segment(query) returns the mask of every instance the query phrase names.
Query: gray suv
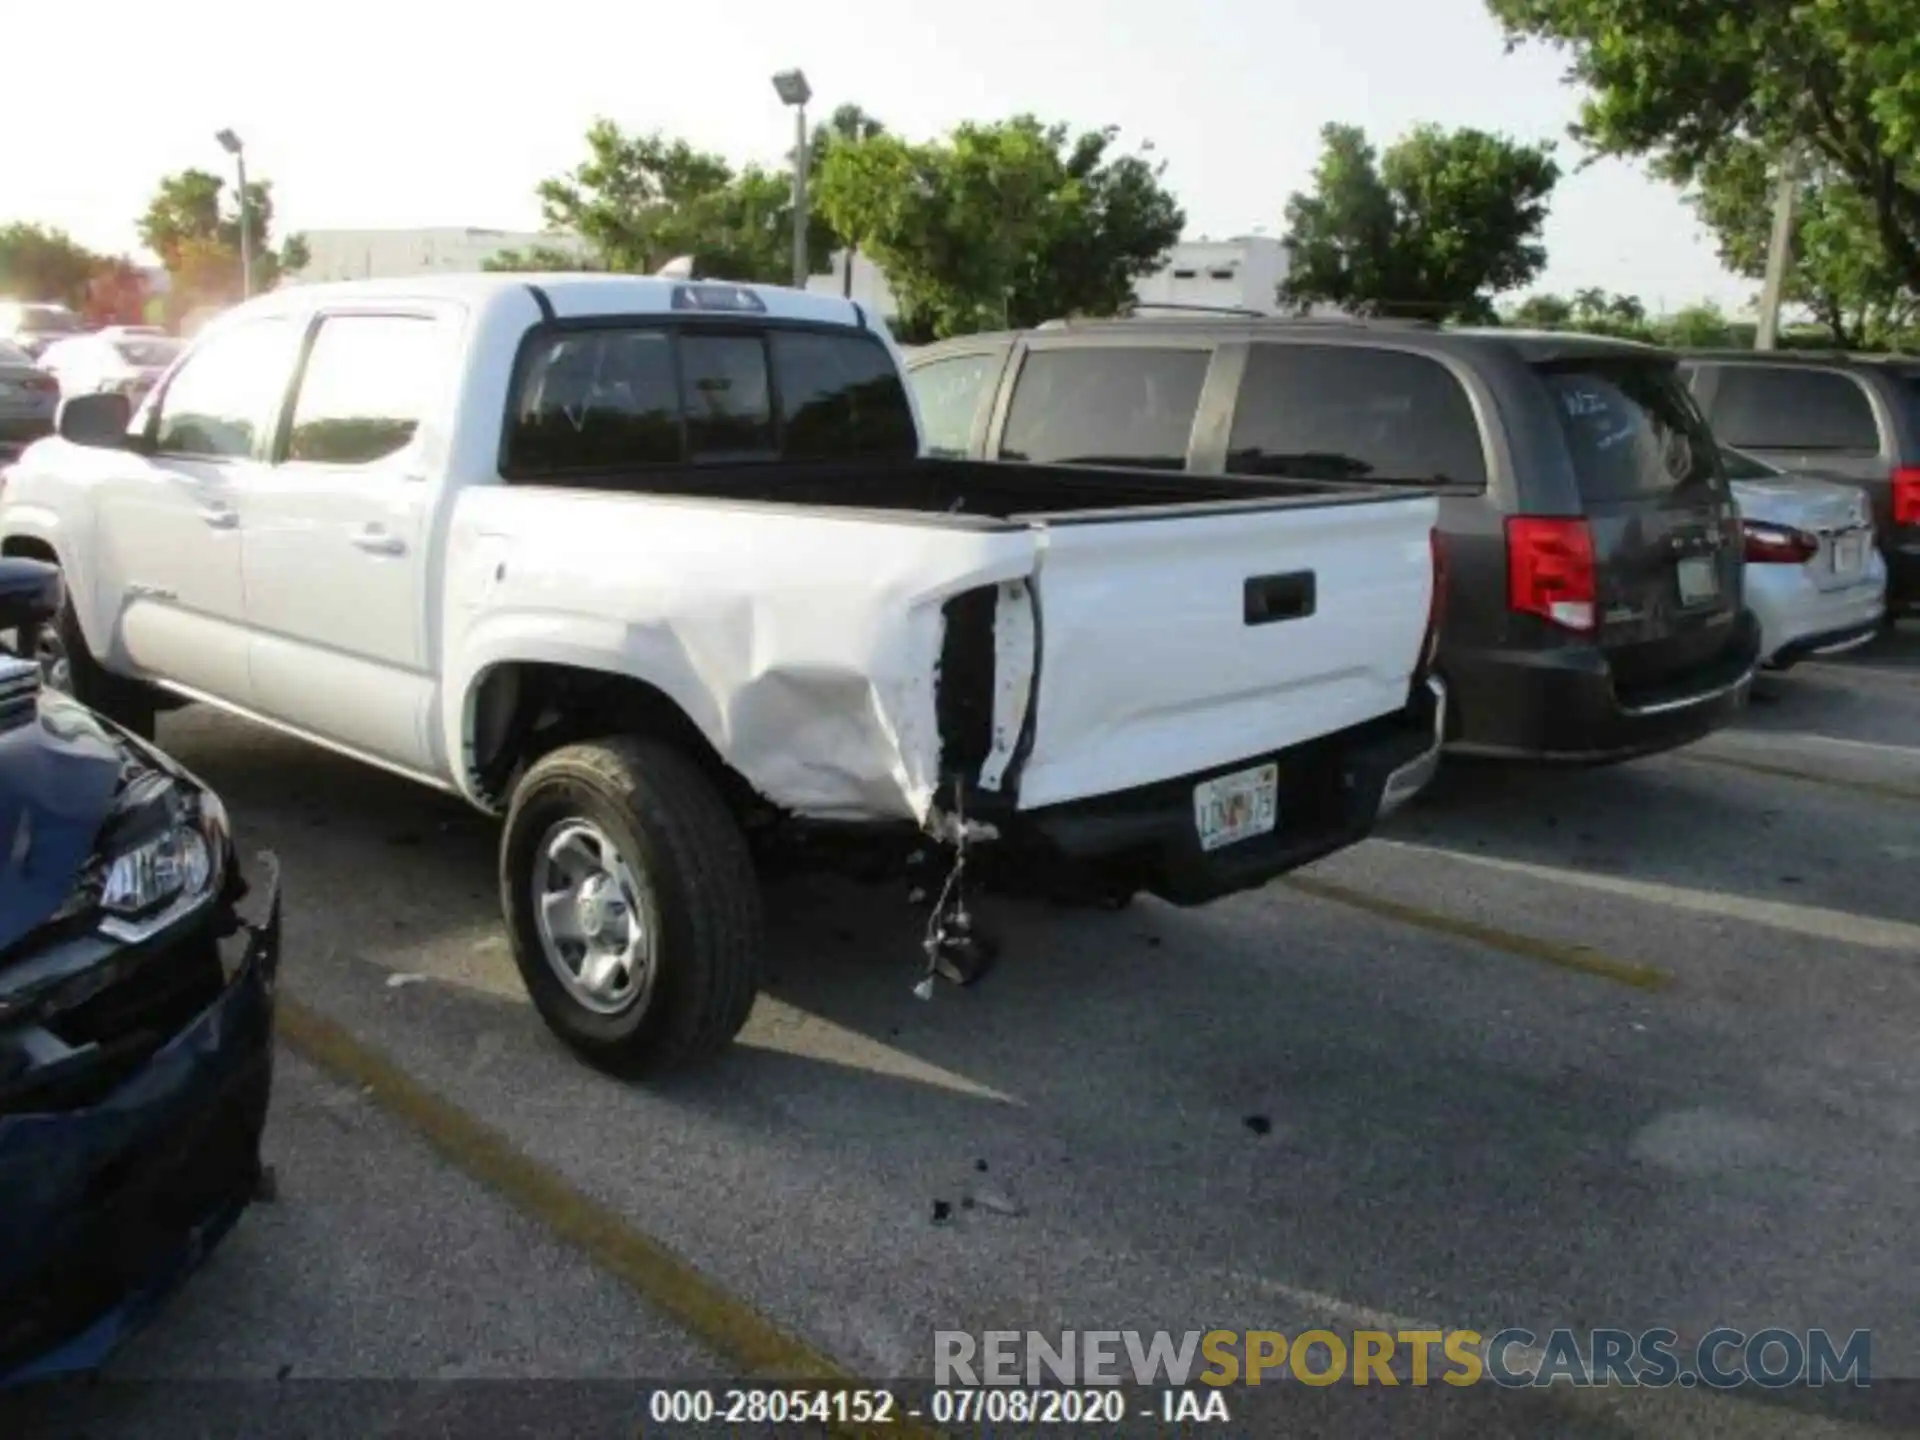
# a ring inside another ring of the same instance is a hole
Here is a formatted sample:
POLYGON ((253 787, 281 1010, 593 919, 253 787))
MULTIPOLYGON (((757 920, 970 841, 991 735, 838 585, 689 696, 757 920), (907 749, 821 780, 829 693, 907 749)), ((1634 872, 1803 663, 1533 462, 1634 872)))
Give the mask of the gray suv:
POLYGON ((1887 615, 1920 613, 1920 357, 1867 356, 1838 353, 1698 351, 1683 357, 1681 369, 1718 439, 1782 469, 1855 483, 1868 492, 1888 573, 1887 615))
POLYGON ((1359 321, 1302 321, 1187 314, 1047 325, 1036 330, 964 337, 916 350, 907 359, 928 447, 932 453, 1033 463, 1123 465, 1191 474, 1397 483, 1437 492, 1446 579, 1438 666, 1449 682, 1451 747, 1484 754, 1593 763, 1623 759, 1685 744, 1724 723, 1745 701, 1759 648, 1759 629, 1742 603, 1742 533, 1718 452, 1667 351, 1596 337, 1359 321))

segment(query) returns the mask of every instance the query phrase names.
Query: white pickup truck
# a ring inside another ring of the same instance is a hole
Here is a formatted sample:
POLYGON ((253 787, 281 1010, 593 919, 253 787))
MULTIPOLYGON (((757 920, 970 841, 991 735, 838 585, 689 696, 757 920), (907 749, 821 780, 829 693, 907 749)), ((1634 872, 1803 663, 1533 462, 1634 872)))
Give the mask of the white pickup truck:
MULTIPOLYGON (((203 333, 132 414, 123 395, 73 397, 0 488, 0 550, 61 565, 69 604, 41 653, 50 680, 132 728, 151 731, 156 709, 203 701, 450 792, 505 818, 499 881, 514 952, 533 1001, 556 1032, 595 1063, 629 1074, 723 1047, 746 1019, 759 983, 763 924, 754 860, 763 853, 932 855, 949 868, 1061 876, 1112 903, 1142 889, 1188 905, 1251 886, 1358 839, 1432 772, 1445 694, 1427 674, 1435 637, 1433 499, 1388 489, 927 459, 895 346, 855 303, 783 289, 652 277, 471 275, 283 289, 234 309, 203 333)), ((965 980, 981 953, 951 886, 929 923, 928 965, 965 980)))

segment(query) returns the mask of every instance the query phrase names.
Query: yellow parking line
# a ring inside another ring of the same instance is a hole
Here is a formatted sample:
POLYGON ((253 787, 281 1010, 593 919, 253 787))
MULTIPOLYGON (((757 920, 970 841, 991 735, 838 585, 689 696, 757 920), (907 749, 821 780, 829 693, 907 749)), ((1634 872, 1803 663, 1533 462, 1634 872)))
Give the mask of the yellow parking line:
POLYGON ((1920 803, 1920 789, 1894 782, 1884 781, 1873 782, 1829 775, 1794 766, 1712 754, 1678 753, 1673 758, 1692 763, 1711 765, 1775 777, 1787 778, 1882 799, 1920 803))
MULTIPOLYGON (((860 1385, 862 1380, 718 1285, 664 1245, 637 1230, 615 1211, 581 1193, 554 1171, 525 1155, 497 1132, 413 1079, 383 1054, 363 1044, 337 1023, 282 992, 278 1002, 278 1034, 296 1054, 366 1093, 388 1113, 406 1123, 457 1168, 496 1192, 517 1210, 537 1220, 617 1278, 743 1374, 770 1379, 860 1385)), ((939 1432, 906 1419, 882 1429, 842 1423, 829 1427, 836 1436, 936 1436, 939 1432)))
POLYGON ((1305 894, 1430 931, 1469 940, 1495 950, 1649 991, 1661 991, 1676 983, 1675 975, 1658 967, 1619 959, 1587 946, 1531 936, 1360 891, 1338 883, 1295 874, 1284 878, 1281 883, 1305 894))

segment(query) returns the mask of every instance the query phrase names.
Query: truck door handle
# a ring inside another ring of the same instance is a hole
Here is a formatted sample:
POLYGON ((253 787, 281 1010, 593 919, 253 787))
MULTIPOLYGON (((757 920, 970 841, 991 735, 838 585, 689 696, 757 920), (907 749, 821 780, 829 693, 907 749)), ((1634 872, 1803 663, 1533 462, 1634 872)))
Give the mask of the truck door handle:
POLYGON ((396 555, 404 553, 406 546, 404 540, 374 526, 365 526, 353 535, 352 542, 356 547, 373 554, 396 555))
POLYGON ((201 506, 199 512, 204 522, 212 528, 221 529, 232 529, 238 525, 238 513, 230 507, 222 505, 201 506))
POLYGON ((1309 570, 1249 578, 1244 582, 1243 619, 1248 627, 1313 616, 1316 606, 1315 573, 1309 570))

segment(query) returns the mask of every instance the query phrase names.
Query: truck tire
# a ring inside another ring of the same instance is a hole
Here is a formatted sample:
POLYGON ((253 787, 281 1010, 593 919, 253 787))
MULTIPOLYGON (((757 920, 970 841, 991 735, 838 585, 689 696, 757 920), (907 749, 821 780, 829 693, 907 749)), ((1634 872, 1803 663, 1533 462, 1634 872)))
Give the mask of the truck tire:
POLYGON ((155 692, 143 683, 119 677, 104 669, 92 655, 68 595, 53 623, 41 628, 35 653, 48 687, 65 693, 139 738, 150 741, 155 737, 157 708, 155 692))
POLYGON ((723 1050, 744 1024, 760 987, 765 928, 759 884, 744 836, 711 781, 691 759, 668 744, 644 737, 619 737, 564 746, 532 765, 514 791, 502 839, 500 876, 503 906, 516 962, 536 1008, 556 1035, 596 1067, 625 1078, 666 1072, 723 1050))

